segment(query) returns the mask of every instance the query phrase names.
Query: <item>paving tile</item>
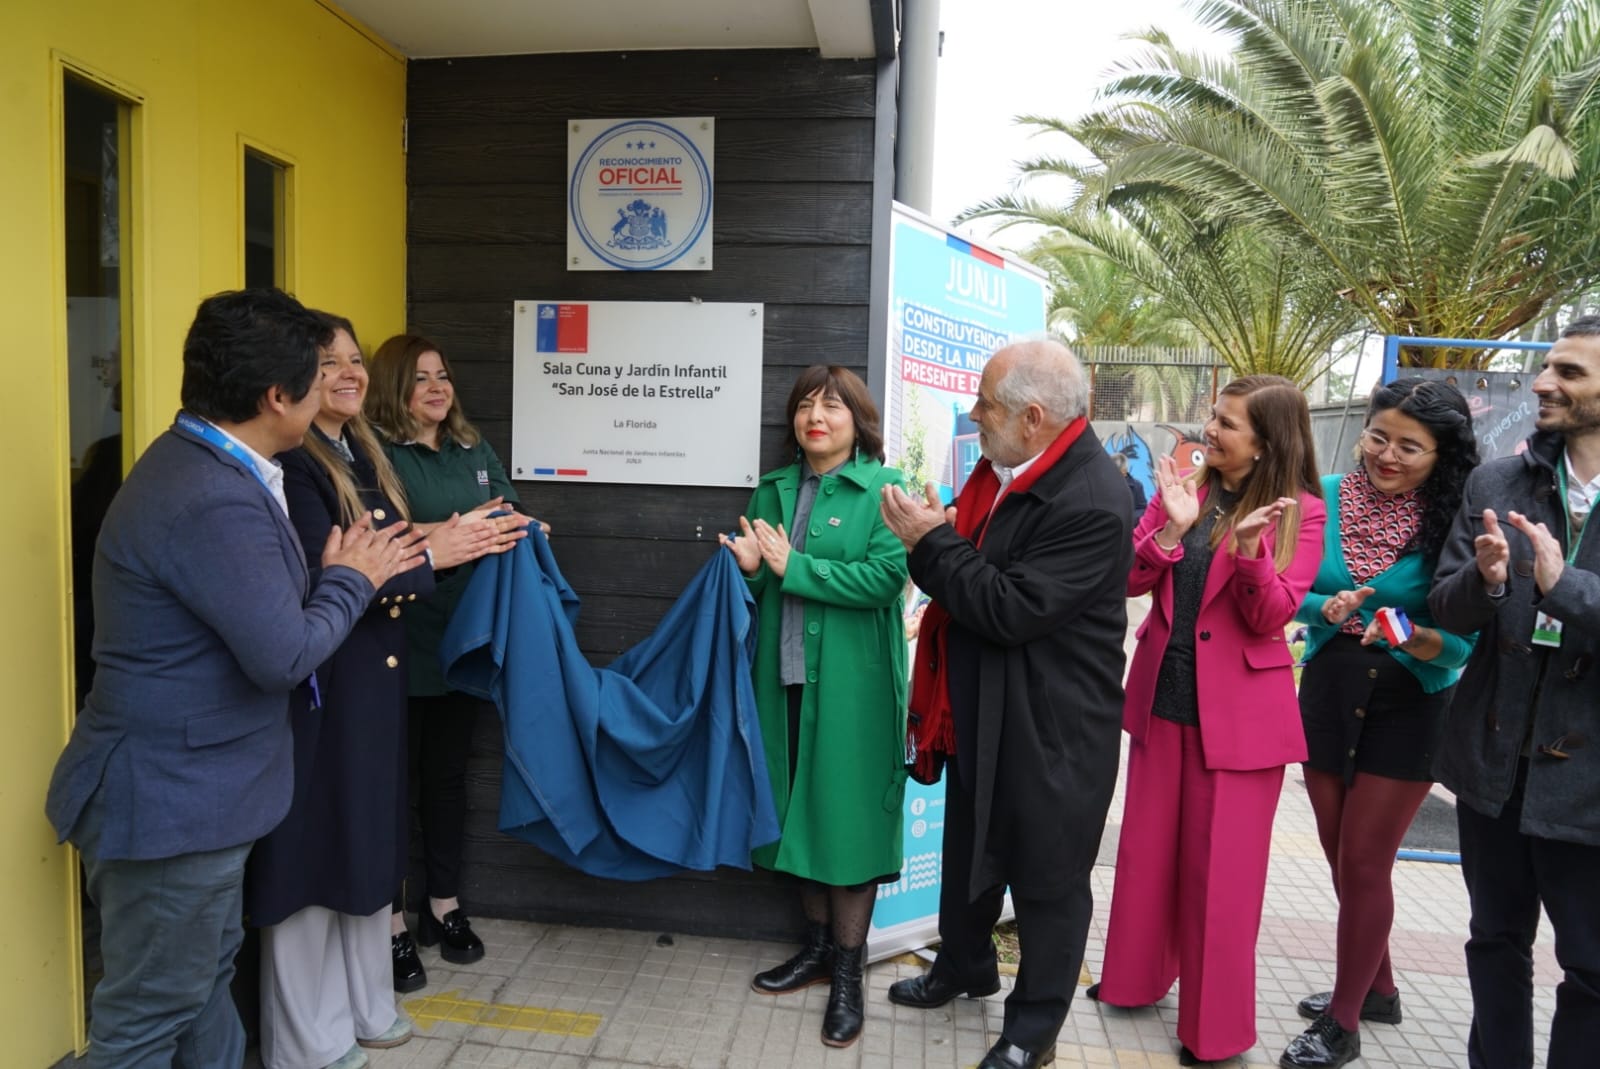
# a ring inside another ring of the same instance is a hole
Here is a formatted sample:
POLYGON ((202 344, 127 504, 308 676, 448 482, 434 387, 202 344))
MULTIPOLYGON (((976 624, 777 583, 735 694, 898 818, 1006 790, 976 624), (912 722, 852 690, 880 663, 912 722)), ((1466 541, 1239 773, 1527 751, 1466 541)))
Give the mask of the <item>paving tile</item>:
MULTIPOLYGON (((774 998, 750 991, 749 977, 792 954, 792 945, 680 936, 664 947, 655 933, 575 928, 474 918, 489 954, 475 966, 450 966, 431 950, 421 951, 431 984, 411 999, 446 994, 495 1006, 511 1021, 534 1021, 539 1010, 598 1018, 589 1034, 445 1021, 419 1025, 418 1036, 400 1048, 372 1052, 371 1069, 856 1069, 971 1069, 1000 1034, 1004 994, 982 1000, 959 999, 937 1010, 917 1011, 887 1002, 887 985, 923 971, 920 966, 886 962, 867 969, 867 1019, 861 1041, 840 1051, 819 1042, 826 987, 774 998)), ((1461 1065, 1471 1011, 1462 953, 1468 910, 1457 866, 1403 861, 1395 868, 1396 912, 1390 950, 1404 999, 1405 1023, 1363 1025, 1364 1069, 1420 1069, 1461 1065)), ((1273 1066, 1285 1045, 1307 1025, 1294 1011, 1299 997, 1332 987, 1336 906, 1299 769, 1288 770, 1276 822, 1256 965, 1258 1044, 1223 1066, 1273 1066)), ((1065 1069, 1170 1069, 1177 1064, 1177 987, 1154 1007, 1130 1012, 1075 998, 1057 1044, 1055 1064, 1065 1069)), ((1536 1066, 1543 1066, 1558 972, 1547 924, 1541 927, 1535 955, 1536 1066)), ((1100 975, 1114 872, 1108 863, 1092 870, 1095 906, 1084 960, 1089 977, 1100 975)), ((1121 826, 1123 782, 1119 782, 1109 817, 1108 838, 1121 826)))

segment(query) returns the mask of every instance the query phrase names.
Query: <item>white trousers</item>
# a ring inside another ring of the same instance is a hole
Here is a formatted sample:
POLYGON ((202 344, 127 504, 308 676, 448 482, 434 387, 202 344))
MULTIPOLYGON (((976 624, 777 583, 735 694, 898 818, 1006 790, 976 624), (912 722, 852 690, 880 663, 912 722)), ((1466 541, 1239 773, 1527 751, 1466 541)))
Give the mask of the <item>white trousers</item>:
POLYGON ((381 1036, 397 1020, 390 946, 390 905, 367 917, 352 916, 312 905, 261 931, 261 1056, 265 1069, 322 1069, 339 1059, 360 1039, 381 1036))

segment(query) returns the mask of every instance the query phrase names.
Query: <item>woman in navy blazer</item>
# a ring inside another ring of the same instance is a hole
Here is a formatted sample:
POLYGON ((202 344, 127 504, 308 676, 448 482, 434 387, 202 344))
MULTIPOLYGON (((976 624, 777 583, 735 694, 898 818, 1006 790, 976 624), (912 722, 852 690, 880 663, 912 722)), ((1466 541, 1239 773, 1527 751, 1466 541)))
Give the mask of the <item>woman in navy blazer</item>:
POLYGON ((1225 386, 1205 427, 1205 467, 1186 479, 1171 458, 1160 458, 1156 495, 1133 534, 1135 558, 1128 585, 1129 596, 1155 593, 1127 679, 1124 727, 1131 736, 1125 806, 1102 979, 1087 994, 1109 1004, 1132 1007, 1154 1004, 1181 978, 1178 1029, 1181 1065, 1230 1058, 1255 1044, 1254 963, 1272 826, 1286 763, 1306 757, 1290 656, 1284 633, 1319 567, 1325 519, 1305 397, 1289 380, 1274 376, 1245 376, 1225 386))
MULTIPOLYGON (((257 843, 247 871, 246 906, 252 924, 263 927, 261 965, 261 1055, 266 1069, 298 1069, 303 1066, 351 1066, 365 1062, 361 1047, 391 1047, 410 1038, 411 1024, 395 1003, 390 964, 389 899, 405 868, 407 847, 405 613, 434 590, 433 568, 421 568, 394 578, 375 591, 349 636, 317 670, 320 706, 292 705, 295 781, 290 812, 276 828, 257 843)), ((405 495, 361 409, 369 380, 352 325, 343 317, 327 316, 332 339, 320 349, 319 409, 301 447, 280 455, 290 518, 309 554, 332 526, 368 512, 379 529, 408 521, 405 495)), ((475 516, 431 527, 431 563, 438 568, 452 567, 498 547, 499 534, 487 517, 475 516)))

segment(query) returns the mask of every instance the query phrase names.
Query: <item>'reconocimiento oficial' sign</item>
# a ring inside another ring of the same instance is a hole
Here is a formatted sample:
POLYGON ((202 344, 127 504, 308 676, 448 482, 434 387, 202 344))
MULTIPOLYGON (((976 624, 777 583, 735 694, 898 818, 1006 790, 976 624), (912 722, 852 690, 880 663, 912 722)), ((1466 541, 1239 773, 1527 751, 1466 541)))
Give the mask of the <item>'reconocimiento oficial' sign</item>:
POLYGON ((710 270, 712 266, 712 235, 714 119, 696 118, 574 120, 569 123, 568 270, 710 270))

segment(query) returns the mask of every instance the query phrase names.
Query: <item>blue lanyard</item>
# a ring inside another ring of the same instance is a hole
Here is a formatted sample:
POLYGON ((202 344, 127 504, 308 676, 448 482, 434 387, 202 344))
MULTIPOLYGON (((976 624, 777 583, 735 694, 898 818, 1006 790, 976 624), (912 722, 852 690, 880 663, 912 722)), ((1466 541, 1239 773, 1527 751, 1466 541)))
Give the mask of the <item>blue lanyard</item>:
POLYGON ((242 461, 247 469, 277 503, 277 496, 261 471, 251 457, 241 454, 241 445, 212 424, 180 411, 176 418, 177 424, 187 431, 242 461))
MULTIPOLYGON (((179 426, 203 440, 240 459, 273 500, 274 506, 278 505, 277 496, 252 458, 240 454, 241 445, 212 424, 180 411, 175 419, 179 426)), ((313 712, 321 707, 321 696, 319 684, 314 671, 306 680, 310 693, 310 708, 313 712)))

